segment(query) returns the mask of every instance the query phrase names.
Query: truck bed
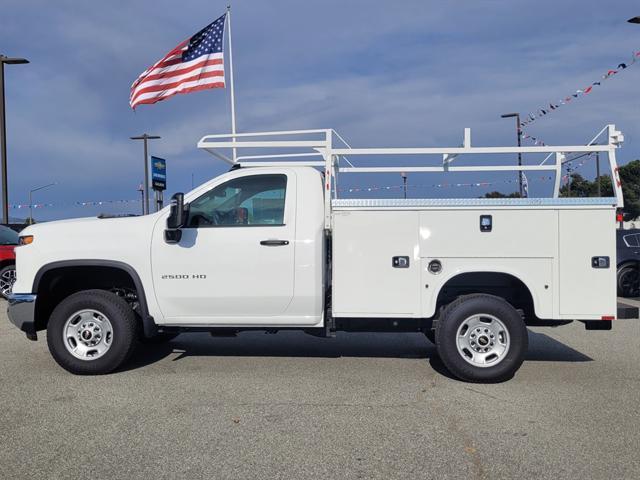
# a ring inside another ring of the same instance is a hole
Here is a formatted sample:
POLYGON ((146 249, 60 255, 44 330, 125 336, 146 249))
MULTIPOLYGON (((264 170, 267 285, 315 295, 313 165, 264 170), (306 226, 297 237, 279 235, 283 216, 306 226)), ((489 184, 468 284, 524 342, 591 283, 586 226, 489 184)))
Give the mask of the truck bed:
POLYGON ((536 318, 563 320, 571 319, 592 320, 615 316, 615 198, 570 198, 524 199, 333 199, 333 255, 332 276, 333 316, 339 317, 433 318, 444 291, 453 285, 464 293, 464 281, 495 281, 489 274, 501 272, 500 279, 512 277, 514 282, 521 282, 529 290, 536 318), (609 267, 593 266, 593 257, 607 259, 609 267), (481 217, 490 218, 491 230, 481 231, 481 217), (394 265, 393 257, 407 257, 407 265, 394 265), (440 262, 441 270, 433 273, 428 266, 433 262, 440 262))

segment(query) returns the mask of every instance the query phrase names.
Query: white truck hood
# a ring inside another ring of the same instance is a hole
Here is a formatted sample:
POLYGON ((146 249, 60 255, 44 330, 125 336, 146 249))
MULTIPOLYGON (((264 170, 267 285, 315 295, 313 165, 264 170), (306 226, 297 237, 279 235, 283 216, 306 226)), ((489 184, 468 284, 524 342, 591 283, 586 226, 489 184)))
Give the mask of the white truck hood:
POLYGON ((124 263, 136 270, 150 271, 150 251, 152 234, 157 222, 166 216, 162 211, 148 216, 105 218, 85 218, 48 222, 29 226, 21 232, 21 236, 32 235, 34 238, 32 244, 16 247, 17 280, 14 288, 14 292, 30 292, 33 281, 40 269, 52 264, 62 262, 76 262, 86 260, 93 260, 124 263))

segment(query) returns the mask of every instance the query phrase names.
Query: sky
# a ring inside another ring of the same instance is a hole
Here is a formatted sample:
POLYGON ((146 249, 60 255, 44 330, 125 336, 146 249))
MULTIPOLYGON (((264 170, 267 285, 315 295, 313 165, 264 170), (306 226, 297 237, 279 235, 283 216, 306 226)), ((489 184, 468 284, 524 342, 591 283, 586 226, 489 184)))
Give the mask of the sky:
MULTIPOLYGON (((640 49, 640 26, 625 21, 640 14, 638 1, 443 1, 420 0, 388 2, 350 1, 232 1, 234 59, 237 123, 240 132, 292 129, 334 128, 356 147, 458 146, 465 127, 471 127, 473 145, 513 145, 516 137, 513 119, 500 119, 500 113, 534 111, 591 84, 640 49)), ((163 137, 151 143, 150 153, 167 159, 168 196, 177 191, 187 191, 229 168, 195 146, 202 135, 230 132, 229 89, 218 89, 177 96, 153 105, 142 105, 133 113, 128 104, 130 86, 140 73, 178 44, 221 15, 228 2, 213 0, 112 0, 108 2, 79 2, 75 0, 5 0, 0 18, 0 53, 28 58, 31 64, 5 67, 10 204, 28 204, 29 190, 55 181, 56 185, 34 193, 34 202, 55 204, 34 210, 36 220, 91 216, 101 213, 139 213, 138 187, 143 177, 142 144, 128 138, 146 132, 163 137), (132 200, 125 204, 78 206, 74 202, 132 200)), ((550 144, 586 144, 606 123, 615 123, 625 134, 625 146, 617 152, 621 164, 640 157, 640 112, 638 98, 640 61, 584 97, 534 122, 526 131, 550 144)), ((507 193, 518 188, 503 176, 487 174, 473 176, 473 182, 494 182, 483 188, 432 187, 443 180, 432 174, 410 176, 409 196, 476 197, 494 189, 507 193)), ((345 187, 400 186, 400 176, 363 176, 346 180, 345 187)), ((529 182, 531 196, 549 196, 551 182, 533 176, 529 182)), ((24 210, 10 209, 10 217, 27 217, 24 210)), ((594 174, 591 162, 582 167, 586 176, 594 174)), ((470 181, 464 175, 447 181, 470 181)))

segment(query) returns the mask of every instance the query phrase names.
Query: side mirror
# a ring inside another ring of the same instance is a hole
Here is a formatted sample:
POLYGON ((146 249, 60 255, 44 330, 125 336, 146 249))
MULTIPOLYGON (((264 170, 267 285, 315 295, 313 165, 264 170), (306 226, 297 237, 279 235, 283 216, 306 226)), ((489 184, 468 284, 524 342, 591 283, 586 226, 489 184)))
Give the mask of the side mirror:
POLYGON ((167 220, 167 226, 165 232, 165 241, 168 243, 177 243, 180 241, 182 234, 180 228, 183 227, 186 221, 186 217, 184 205, 184 197, 183 193, 177 193, 172 196, 170 207, 170 214, 167 220))

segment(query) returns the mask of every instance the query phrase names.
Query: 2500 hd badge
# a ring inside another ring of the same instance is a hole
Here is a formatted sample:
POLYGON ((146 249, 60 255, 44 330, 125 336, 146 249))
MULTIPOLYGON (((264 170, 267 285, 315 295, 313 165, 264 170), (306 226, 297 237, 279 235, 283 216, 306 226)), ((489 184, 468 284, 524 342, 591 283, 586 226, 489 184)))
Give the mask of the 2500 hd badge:
POLYGON ((167 274, 161 276, 161 279, 172 280, 176 280, 197 279, 206 279, 206 274, 167 274))

